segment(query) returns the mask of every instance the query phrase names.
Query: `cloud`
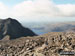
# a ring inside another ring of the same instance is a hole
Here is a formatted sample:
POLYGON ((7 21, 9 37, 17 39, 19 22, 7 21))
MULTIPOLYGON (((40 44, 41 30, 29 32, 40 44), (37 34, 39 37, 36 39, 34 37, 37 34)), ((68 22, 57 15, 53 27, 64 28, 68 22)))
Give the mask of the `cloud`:
POLYGON ((14 12, 18 14, 16 14, 14 15, 21 16, 30 16, 28 15, 33 16, 53 16, 58 14, 58 7, 57 9, 55 5, 52 1, 48 0, 38 0, 34 1, 25 1, 17 5, 13 8, 14 12))
POLYGON ((52 1, 48 0, 36 0, 34 1, 25 1, 21 3, 16 5, 16 6, 13 7, 12 11, 13 17, 16 16, 14 17, 21 18, 25 18, 27 20, 34 21, 32 20, 40 21, 38 20, 42 21, 44 17, 46 20, 47 18, 54 17, 60 14, 58 13, 59 11, 59 9, 57 7, 52 1), (41 19, 40 20, 40 18, 41 18, 41 19))
POLYGON ((63 16, 70 17, 75 17, 75 5, 73 4, 65 4, 67 5, 63 4, 61 5, 57 5, 58 9, 59 8, 61 15, 61 16, 65 17, 63 16))
POLYGON ((5 6, 1 1, 0 3, 0 17, 6 17, 8 12, 9 15, 8 10, 7 6, 5 6))
POLYGON ((45 18, 58 17, 75 17, 75 5, 73 4, 63 4, 59 5, 61 4, 57 5, 51 0, 33 0, 35 1, 27 0, 29 1, 24 1, 18 4, 17 4, 14 6, 10 8, 9 9, 7 5, 6 7, 3 3, 0 3, 0 16, 3 17, 10 17, 8 16, 15 18, 24 18, 25 20, 25 17, 27 21, 27 19, 30 20, 44 20, 39 18, 45 18), (35 18, 37 19, 34 19, 35 18))
POLYGON ((34 7, 33 6, 33 2, 31 1, 25 1, 21 3, 15 6, 14 6, 12 10, 14 11, 12 12, 16 14, 13 15, 18 16, 27 16, 28 14, 28 16, 33 13, 34 7))
POLYGON ((44 17, 42 16, 49 17, 74 17, 75 15, 75 5, 73 4, 63 4, 59 5, 61 4, 57 5, 55 3, 54 4, 52 0, 36 0, 34 1, 25 1, 21 3, 16 5, 13 9, 15 13, 15 16, 22 16, 35 17, 42 17, 40 16, 44 17), (17 14, 16 15, 16 13, 17 13, 17 14))

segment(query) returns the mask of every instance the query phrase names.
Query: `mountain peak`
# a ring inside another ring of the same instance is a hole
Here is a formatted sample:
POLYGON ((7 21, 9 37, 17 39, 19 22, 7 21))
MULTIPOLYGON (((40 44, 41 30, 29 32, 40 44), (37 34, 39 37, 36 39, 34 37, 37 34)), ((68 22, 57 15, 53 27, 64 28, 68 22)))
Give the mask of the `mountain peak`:
POLYGON ((17 21, 17 20, 12 18, 8 18, 4 20, 10 21, 15 20, 17 21))
POLYGON ((8 18, 6 19, 11 20, 13 18, 8 18))
POLYGON ((7 35, 11 36, 10 37, 10 39, 15 39, 20 37, 31 36, 35 36, 36 34, 28 28, 22 26, 21 23, 20 24, 17 20, 10 18, 6 18, 8 19, 1 20, 0 23, 0 39, 2 39, 7 35))

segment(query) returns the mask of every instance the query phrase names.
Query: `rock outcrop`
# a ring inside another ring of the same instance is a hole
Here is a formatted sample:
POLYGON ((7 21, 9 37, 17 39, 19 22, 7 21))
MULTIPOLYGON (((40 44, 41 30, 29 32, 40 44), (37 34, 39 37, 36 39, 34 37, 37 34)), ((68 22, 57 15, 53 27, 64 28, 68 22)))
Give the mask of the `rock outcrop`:
MULTIPOLYGON (((24 37, 12 40, 6 41, 0 41, 0 56, 62 56, 62 55, 60 54, 64 54, 62 53, 66 51, 68 52, 72 52, 71 53, 75 52, 75 33, 70 32, 69 34, 69 32, 65 33, 59 32, 51 32, 53 33, 49 33, 39 36, 34 36, 34 38, 32 37, 24 37)), ((70 56, 68 54, 67 56, 70 56)), ((63 55, 64 56, 65 56, 67 55, 63 55)))
POLYGON ((11 18, 7 18, 7 19, 0 20, 0 39, 4 39, 2 38, 5 37, 7 35, 11 36, 10 37, 10 39, 15 39, 20 37, 29 36, 35 36, 36 34, 29 29, 28 28, 24 28, 17 20, 11 18))

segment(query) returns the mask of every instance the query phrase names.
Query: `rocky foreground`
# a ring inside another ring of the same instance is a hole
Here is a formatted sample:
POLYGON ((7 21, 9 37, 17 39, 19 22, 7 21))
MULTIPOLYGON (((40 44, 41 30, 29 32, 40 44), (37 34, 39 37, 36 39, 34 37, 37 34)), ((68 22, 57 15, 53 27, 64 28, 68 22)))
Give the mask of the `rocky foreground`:
POLYGON ((59 54, 63 51, 68 51, 75 52, 75 33, 71 32, 67 33, 69 32, 65 33, 59 32, 50 32, 52 33, 48 33, 40 36, 28 37, 22 37, 17 39, 11 40, 6 39, 6 38, 0 41, 0 56, 59 56, 62 54, 59 54))

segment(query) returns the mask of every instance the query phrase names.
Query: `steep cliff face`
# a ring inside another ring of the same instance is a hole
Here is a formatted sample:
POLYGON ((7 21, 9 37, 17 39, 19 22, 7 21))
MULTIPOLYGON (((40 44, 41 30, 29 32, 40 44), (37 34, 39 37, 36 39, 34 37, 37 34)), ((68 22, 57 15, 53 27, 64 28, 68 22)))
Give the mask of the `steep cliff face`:
POLYGON ((29 36, 35 36, 36 34, 29 29, 28 28, 24 28, 17 20, 10 18, 6 18, 8 19, 0 20, 0 39, 4 39, 2 38, 5 37, 7 35, 11 36, 10 37, 10 39, 15 39, 20 37, 29 36))

